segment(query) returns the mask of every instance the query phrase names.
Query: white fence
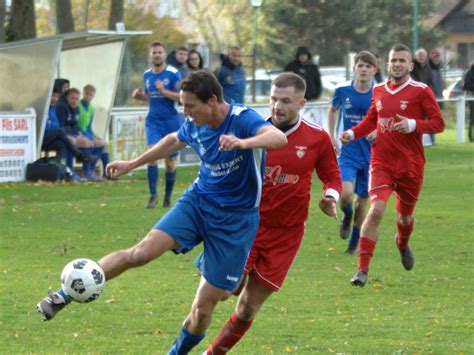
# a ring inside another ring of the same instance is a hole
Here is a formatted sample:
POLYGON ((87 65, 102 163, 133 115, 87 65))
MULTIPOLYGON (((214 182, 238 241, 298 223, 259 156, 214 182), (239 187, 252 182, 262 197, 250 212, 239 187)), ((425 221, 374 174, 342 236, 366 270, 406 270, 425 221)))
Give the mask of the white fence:
POLYGON ((25 181, 26 169, 27 164, 36 160, 36 114, 34 109, 28 109, 24 112, 0 112, 0 182, 17 181, 25 181))

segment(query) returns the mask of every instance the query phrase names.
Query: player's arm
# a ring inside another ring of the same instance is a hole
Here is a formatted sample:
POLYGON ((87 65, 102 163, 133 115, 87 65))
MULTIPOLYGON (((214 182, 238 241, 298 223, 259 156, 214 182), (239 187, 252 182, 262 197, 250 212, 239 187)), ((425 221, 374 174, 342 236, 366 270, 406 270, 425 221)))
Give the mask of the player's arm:
POLYGON ((178 92, 166 89, 163 82, 159 80, 156 81, 156 86, 157 90, 159 90, 161 94, 167 98, 179 103, 180 101, 180 93, 178 92))
POLYGON ((287 140, 286 136, 283 132, 271 125, 264 125, 258 130, 256 135, 252 137, 241 139, 232 135, 222 135, 219 140, 220 144, 219 150, 232 150, 239 149, 237 150, 258 148, 267 149, 272 149, 279 148, 287 144, 287 140))
POLYGON ((376 106, 374 100, 372 99, 371 105, 364 119, 360 122, 354 127, 346 131, 341 134, 340 139, 343 144, 347 144, 351 141, 366 136, 372 132, 377 129, 377 120, 378 118, 376 106))
POLYGON ((136 88, 132 93, 132 98, 142 101, 148 101, 149 98, 146 92, 141 88, 136 88))
POLYGON ((186 144, 180 141, 177 137, 177 133, 175 132, 166 136, 150 149, 146 151, 137 158, 129 161, 120 161, 122 160, 115 161, 107 165, 106 169, 107 175, 115 178, 125 174, 134 169, 148 163, 167 157, 173 153, 186 147, 186 144))
POLYGON ((319 157, 315 167, 316 172, 323 185, 324 197, 319 202, 320 209, 328 216, 337 218, 337 213, 336 204, 339 198, 342 188, 342 184, 340 172, 335 154, 329 137, 324 133, 324 137, 321 141, 319 157))
POLYGON ((331 106, 329 109, 328 114, 328 128, 329 134, 331 141, 333 147, 336 152, 337 155, 338 153, 338 147, 336 135, 335 131, 336 125, 336 121, 337 109, 331 106))

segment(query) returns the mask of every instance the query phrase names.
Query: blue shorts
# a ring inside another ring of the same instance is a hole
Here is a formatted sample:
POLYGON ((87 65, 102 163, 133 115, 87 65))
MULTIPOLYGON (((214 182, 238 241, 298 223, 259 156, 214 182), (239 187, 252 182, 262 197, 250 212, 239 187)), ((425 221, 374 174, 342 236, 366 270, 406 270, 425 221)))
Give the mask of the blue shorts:
MULTIPOLYGON (((167 135, 174 132, 178 131, 180 127, 179 116, 180 115, 176 115, 176 117, 172 119, 166 120, 150 119, 152 118, 147 117, 145 127, 145 131, 146 135, 147 145, 154 145, 167 135)), ((176 152, 169 157, 177 156, 179 154, 176 152)))
POLYGON ((170 235, 180 246, 174 253, 186 253, 203 241, 203 252, 196 260, 196 265, 200 270, 207 282, 215 287, 231 291, 237 287, 240 281, 246 261, 254 241, 259 223, 259 214, 258 209, 240 211, 233 209, 224 209, 210 203, 204 199, 192 190, 188 190, 177 202, 175 206, 153 227, 170 235))
POLYGON ((343 182, 350 182, 354 184, 354 191, 359 197, 364 198, 368 198, 369 164, 365 164, 352 160, 346 159, 339 157, 338 162, 341 174, 341 178, 343 182))

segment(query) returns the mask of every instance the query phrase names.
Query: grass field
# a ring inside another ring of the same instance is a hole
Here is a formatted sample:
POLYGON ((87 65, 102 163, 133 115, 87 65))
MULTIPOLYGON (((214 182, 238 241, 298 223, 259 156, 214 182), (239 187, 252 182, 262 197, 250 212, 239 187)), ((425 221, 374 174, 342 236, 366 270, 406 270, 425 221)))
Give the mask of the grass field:
MULTIPOLYGON (((474 354, 473 195, 474 145, 455 145, 452 130, 438 137, 438 145, 426 149, 427 162, 424 188, 416 212, 417 221, 411 245, 417 258, 414 270, 407 272, 402 268, 393 238, 395 233, 393 200, 388 208, 373 261, 368 285, 363 289, 351 287, 349 280, 356 268, 356 257, 344 255, 346 244, 337 235, 338 222, 323 216, 316 206, 321 187, 316 181, 306 236, 301 250, 282 290, 271 298, 261 311, 248 334, 233 350, 234 354, 332 353, 441 354, 474 354)), ((7 354, 20 353, 119 353, 123 354, 166 353, 190 307, 199 276, 192 263, 199 250, 178 257, 170 253, 144 267, 130 271, 108 284, 102 297, 90 304, 73 304, 50 322, 42 322, 34 307, 50 288, 58 288, 60 270, 68 261, 80 257, 98 258, 113 250, 130 246, 140 239, 166 210, 144 210, 147 194, 144 172, 139 172, 116 183, 88 184, 38 184, 24 183, 0 185, 0 223, 1 337, 0 352, 7 354)), ((234 298, 218 306, 208 335, 193 353, 201 354, 236 305, 234 298)), ((179 168, 174 201, 195 178, 196 168, 179 168)))

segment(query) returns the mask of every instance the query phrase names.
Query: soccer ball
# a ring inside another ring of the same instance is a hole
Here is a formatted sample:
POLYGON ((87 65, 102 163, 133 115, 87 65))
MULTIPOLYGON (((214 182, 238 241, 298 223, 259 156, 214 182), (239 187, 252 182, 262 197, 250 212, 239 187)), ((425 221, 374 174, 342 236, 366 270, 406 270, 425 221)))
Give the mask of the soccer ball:
POLYGON ((62 288, 71 299, 77 302, 84 303, 92 301, 99 297, 103 291, 105 286, 105 276, 104 272, 98 263, 92 260, 86 259, 76 259, 67 264, 64 268, 61 275, 61 280, 62 288))

